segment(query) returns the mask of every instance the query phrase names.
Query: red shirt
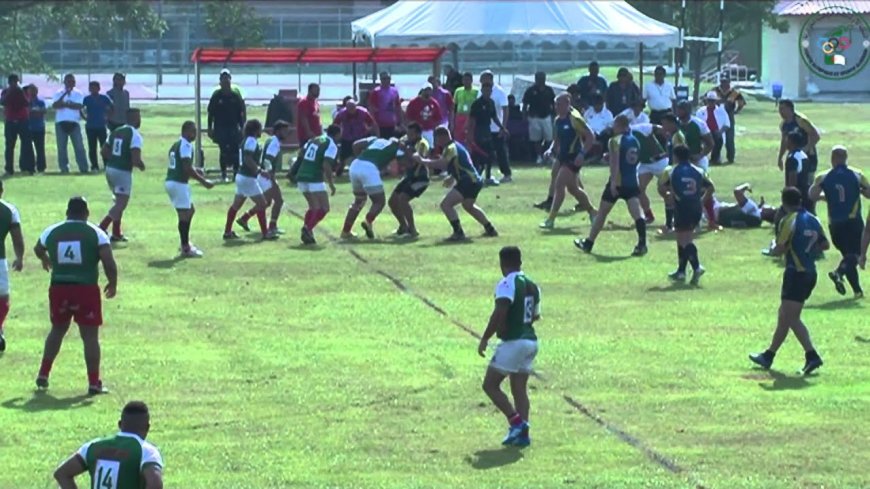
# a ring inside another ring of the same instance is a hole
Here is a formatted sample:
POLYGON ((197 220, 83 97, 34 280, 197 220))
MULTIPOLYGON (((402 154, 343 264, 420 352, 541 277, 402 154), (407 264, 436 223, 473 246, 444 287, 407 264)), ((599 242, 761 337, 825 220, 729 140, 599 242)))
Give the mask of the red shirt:
POLYGON ((299 144, 303 144, 312 137, 321 135, 323 131, 320 116, 320 108, 317 100, 306 97, 298 101, 297 110, 297 131, 299 144), (312 134, 305 133, 305 129, 301 123, 303 118, 307 121, 312 134))
POLYGON ((709 129, 713 132, 718 132, 719 130, 718 123, 716 119, 715 114, 716 107, 711 107, 707 106, 707 119, 706 121, 709 129))
POLYGON ((418 96, 410 101, 407 107, 406 112, 408 119, 418 123, 424 131, 433 130, 441 124, 442 120, 442 113, 438 102, 433 98, 426 99, 418 96))
POLYGON ((30 102, 23 90, 19 87, 17 88, 8 88, 3 91, 1 96, 5 112, 5 119, 8 121, 21 121, 26 122, 29 118, 29 108, 30 102))

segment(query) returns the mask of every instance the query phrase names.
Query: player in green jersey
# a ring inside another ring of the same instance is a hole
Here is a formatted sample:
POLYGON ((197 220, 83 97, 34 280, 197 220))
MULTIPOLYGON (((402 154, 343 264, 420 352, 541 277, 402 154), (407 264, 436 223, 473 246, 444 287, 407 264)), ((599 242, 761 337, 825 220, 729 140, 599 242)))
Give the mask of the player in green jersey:
MULTIPOLYGON (((667 113, 662 116, 660 120, 667 143, 667 151, 671 166, 677 163, 673 156, 673 151, 676 146, 687 146, 686 138, 680 128, 678 119, 671 113, 667 113)), ((663 196, 665 203, 665 212, 666 216, 665 223, 659 231, 662 234, 668 234, 674 232, 674 213, 675 203, 672 195, 669 193, 663 196)))
POLYGON ((262 125, 258 119, 251 119, 246 122, 243 132, 244 138, 241 164, 235 178, 236 190, 234 199, 227 212, 224 235, 223 240, 238 239, 238 235, 232 230, 237 214, 246 200, 251 199, 255 204, 254 212, 257 218, 262 238, 267 239, 277 239, 277 233, 268 233, 265 214, 268 204, 258 177, 271 178, 271 175, 260 167, 261 153, 261 148, 258 141, 262 133, 262 125))
POLYGON ((528 380, 538 348, 537 339, 533 323, 540 319, 540 309, 541 295, 538 286, 521 271, 522 261, 520 248, 509 246, 501 249, 499 255, 501 271, 504 278, 495 287, 495 306, 478 346, 478 354, 484 358, 490 338, 495 335, 501 340, 487 368, 482 387, 495 406, 505 415, 509 423, 508 435, 503 440, 503 445, 528 446, 530 442, 528 421, 530 406, 527 387, 528 380), (500 387, 505 378, 509 378, 513 405, 500 387))
POLYGON ((356 237, 351 230, 368 197, 372 203, 364 221, 361 225, 368 239, 374 239, 375 235, 373 225, 374 221, 386 205, 386 198, 381 177, 381 173, 386 171, 393 160, 400 160, 406 157, 405 149, 398 139, 367 138, 354 143, 355 149, 361 141, 369 141, 364 150, 354 159, 349 168, 349 173, 354 195, 354 201, 348 210, 342 232, 341 239, 352 239, 356 237))
POLYGON ((118 272, 113 256, 109 238, 103 230, 87 221, 89 214, 87 202, 83 197, 73 197, 68 203, 66 220, 48 227, 42 234, 34 250, 44 269, 51 273, 51 284, 49 288, 49 304, 52 327, 46 339, 41 365, 36 383, 38 389, 48 389, 48 379, 53 363, 59 352, 64 338, 73 320, 77 323, 84 346, 84 353, 89 384, 88 395, 106 394, 100 375, 100 358, 99 327, 103 323, 98 267, 101 262, 108 281, 103 291, 108 300, 116 295, 118 272))
POLYGON ((685 135, 686 146, 689 148, 691 156, 691 163, 707 171, 709 166, 709 155, 715 146, 711 132, 706 122, 693 115, 692 105, 690 101, 686 100, 678 103, 676 110, 676 115, 681 132, 685 135))
POLYGON ((102 156, 106 164, 106 179, 109 187, 114 197, 113 205, 98 227, 107 232, 109 224, 112 224, 111 242, 127 241, 121 230, 121 220, 129 201, 132 189, 132 171, 134 167, 144 172, 145 167, 142 157, 142 137, 138 130, 141 124, 141 117, 139 109, 128 109, 127 118, 127 124, 114 129, 102 149, 102 156))
POLYGON ((93 440, 86 443, 55 470, 54 477, 61 489, 76 489, 75 478, 85 472, 89 474, 91 483, 87 486, 96 489, 163 489, 163 460, 158 448, 145 440, 150 430, 150 417, 147 405, 140 401, 131 401, 124 406, 118 425, 120 431, 114 435, 93 440))
MULTIPOLYGON (((415 239, 419 234, 415 226, 414 213, 409 201, 421 196, 426 190, 430 184, 428 168, 421 163, 409 160, 405 164, 405 175, 395 188, 389 199, 388 204, 399 225, 395 232, 395 236, 405 236, 415 239)), ((407 134, 402 142, 409 150, 413 149, 413 154, 418 155, 424 158, 429 156, 430 147, 428 141, 422 137, 422 127, 413 121, 407 125, 407 134)))
POLYGON ((168 168, 165 183, 165 188, 178 217, 178 230, 181 244, 180 251, 182 257, 201 257, 203 253, 189 241, 191 223, 195 210, 192 200, 189 180, 192 178, 201 184, 207 189, 213 188, 214 184, 205 178, 201 170, 193 167, 193 142, 196 137, 196 124, 192 121, 185 121, 182 126, 180 139, 171 146, 168 153, 168 168))
MULTIPOLYGON (((668 165, 668 154, 662 146, 658 138, 665 138, 665 132, 662 126, 646 123, 630 124, 631 134, 639 141, 640 145, 638 172, 638 176, 641 192, 640 197, 641 207, 648 225, 652 224, 655 220, 647 190, 653 179, 661 177, 668 165)), ((666 194, 661 196, 665 198, 666 194)))
MULTIPOLYGON (((24 250, 24 242, 20 224, 20 218, 17 208, 4 200, 0 200, 0 353, 6 350, 6 344, 4 333, 5 320, 10 309, 9 296, 9 282, 5 243, 7 235, 11 236, 14 250, 16 257, 12 265, 13 270, 20 272, 23 268, 24 250)), ((0 179, 0 198, 4 192, 3 183, 0 179)))
MULTIPOLYGON (((260 162, 261 170, 267 174, 262 173, 256 178, 267 202, 267 206, 271 206, 271 212, 267 235, 272 238, 284 233, 276 226, 284 203, 280 187, 275 177, 276 171, 280 171, 281 163, 281 146, 290 134, 290 126, 288 122, 279 119, 273 125, 273 134, 268 138, 263 146, 260 162)), ((256 215, 257 209, 256 205, 235 221, 246 231, 250 231, 248 224, 249 219, 256 215)))
POLYGON ((305 198, 308 204, 308 209, 304 216, 300 239, 305 244, 316 244, 313 231, 317 224, 324 219, 330 209, 329 204, 329 195, 335 195, 336 189, 333 182, 333 168, 340 152, 335 140, 340 140, 341 134, 341 127, 333 124, 328 127, 325 134, 313 137, 307 141, 300 151, 302 157, 301 162, 294 177, 298 188, 305 198), (329 191, 327 194, 327 184, 329 191))

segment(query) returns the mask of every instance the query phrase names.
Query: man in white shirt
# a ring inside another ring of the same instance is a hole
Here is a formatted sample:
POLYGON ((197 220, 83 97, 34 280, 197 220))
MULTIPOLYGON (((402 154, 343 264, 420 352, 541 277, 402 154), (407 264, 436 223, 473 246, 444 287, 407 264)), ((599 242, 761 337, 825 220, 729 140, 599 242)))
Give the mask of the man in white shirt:
MULTIPOLYGON (((508 183, 512 181, 512 174, 506 149, 506 142, 503 134, 498 125, 493 122, 490 125, 490 130, 492 134, 492 139, 496 157, 502 177, 499 183, 508 183)), ((499 119, 506 128, 508 117, 508 113, 509 105, 507 95, 508 95, 502 87, 494 82, 494 76, 491 70, 486 70, 481 73, 479 78, 481 86, 488 84, 492 84, 492 89, 491 98, 495 106, 499 119)), ((480 91, 477 98, 480 98, 480 91)))
POLYGON ((67 150, 68 139, 72 141, 76 162, 81 173, 88 173, 88 163, 82 137, 80 124, 81 114, 84 98, 84 94, 75 88, 76 84, 75 76, 70 73, 64 76, 64 88, 54 93, 52 106, 56 111, 55 119, 56 123, 56 137, 58 156, 58 162, 61 173, 69 173, 69 160, 67 150))
POLYGON ((654 69, 654 80, 645 84, 643 90, 643 96, 650 108, 650 122, 654 124, 661 124, 661 116, 673 110, 673 104, 676 99, 674 88, 672 84, 665 80, 666 71, 663 66, 659 65, 654 69))
POLYGON ((719 104, 719 95, 714 91, 709 91, 705 97, 705 106, 698 109, 695 116, 706 122, 712 136, 714 143, 714 147, 711 154, 710 159, 711 164, 720 164, 721 152, 724 141, 724 136, 730 124, 730 119, 727 112, 723 106, 719 104))
POLYGON ((624 115, 629 121, 629 125, 644 124, 650 124, 650 117, 644 112, 645 105, 645 100, 640 99, 632 106, 626 109, 618 115, 624 115))
POLYGON ((608 140, 611 134, 611 128, 613 124, 614 118, 613 114, 605 107, 604 98, 600 95, 594 95, 592 98, 592 105, 587 109, 583 115, 589 128, 595 133, 596 139, 602 146, 602 148, 606 148, 608 140))

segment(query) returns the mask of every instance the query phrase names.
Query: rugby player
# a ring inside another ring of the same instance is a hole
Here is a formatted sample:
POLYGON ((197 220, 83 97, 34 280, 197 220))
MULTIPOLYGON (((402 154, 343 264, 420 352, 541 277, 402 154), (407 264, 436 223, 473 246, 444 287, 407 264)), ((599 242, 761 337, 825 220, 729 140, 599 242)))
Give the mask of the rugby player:
POLYGON ((621 199, 626 201, 631 216, 635 223, 635 227, 638 235, 638 242, 631 256, 642 256, 647 253, 646 232, 646 223, 640 206, 638 172, 638 158, 640 150, 640 143, 630 132, 628 120, 625 116, 620 115, 614 120, 613 129, 614 136, 609 140, 610 177, 602 195, 598 213, 587 238, 574 240, 574 245, 587 253, 591 253, 595 241, 616 201, 621 199))
POLYGON ((765 369, 769 369, 772 365, 777 352, 791 330, 805 350, 805 364, 800 372, 804 375, 808 375, 824 364, 813 346, 807 327, 801 320, 801 312, 805 302, 810 296, 816 284, 817 277, 815 265, 815 257, 830 246, 818 219, 802 207, 800 191, 793 187, 786 187, 782 193, 782 205, 787 214, 779 227, 776 244, 772 252, 775 256, 785 255, 786 265, 782 283, 781 300, 777 324, 769 347, 765 352, 749 355, 750 360, 765 369))
POLYGON ((571 107, 571 95, 564 91, 555 98, 556 118, 554 122, 554 137, 552 143, 543 156, 548 159, 555 154, 558 163, 553 168, 555 175, 551 182, 551 189, 548 195, 552 195, 548 218, 538 226, 545 229, 552 229, 557 215, 564 200, 566 191, 570 193, 577 201, 580 208, 589 214, 590 221, 594 221, 596 210, 580 181, 579 173, 584 160, 583 150, 590 151, 595 143, 595 135, 577 109, 571 107))
MULTIPOLYGON (((781 140, 778 161, 778 166, 781 172, 784 168, 784 157, 787 153, 788 147, 788 134, 794 132, 801 137, 801 146, 807 157, 804 170, 807 174, 807 182, 813 182, 818 163, 816 147, 820 140, 820 135, 818 130, 808 118, 795 110, 793 101, 783 98, 777 106, 782 120, 780 124, 781 140)), ((804 203, 811 213, 815 213, 815 203, 811 200, 804 203)))
MULTIPOLYGON (((647 188, 654 178, 660 178, 668 166, 668 154, 662 146, 658 138, 660 136, 664 137, 664 129, 660 126, 647 123, 638 123, 630 126, 631 134, 640 142, 638 177, 640 188, 640 202, 648 225, 654 222, 655 218, 647 192, 647 188)), ((664 200, 668 195, 659 190, 664 200)))
POLYGON ((688 148, 684 146, 674 147, 674 156, 678 165, 668 167, 659 180, 660 192, 669 191, 673 196, 675 203, 675 213, 674 226, 676 231, 678 258, 678 269, 668 275, 672 281, 684 282, 686 278, 686 267, 689 262, 693 271, 691 281, 692 285, 697 285, 705 270, 700 264, 697 248, 693 242, 694 231, 700 222, 702 214, 702 202, 713 199, 714 186, 702 168, 690 164, 690 153, 688 148))
POLYGON ((452 187, 442 200, 440 206, 451 225, 454 233, 449 237, 447 241, 464 241, 466 236, 455 208, 460 203, 465 211, 484 227, 484 237, 497 237, 498 233, 491 223, 483 210, 476 204, 476 200, 483 186, 483 181, 472 160, 469 152, 462 144, 453 140, 449 129, 442 126, 435 129, 435 142, 437 147, 443 148, 440 157, 436 159, 423 158, 418 155, 413 157, 417 161, 437 170, 446 170, 450 175, 444 182, 445 187, 452 187))
POLYGON ((806 205, 810 204, 809 194, 809 190, 811 182, 808 180, 807 163, 807 154, 801 149, 803 142, 802 137, 796 133, 789 133, 787 137, 787 148, 788 150, 784 169, 785 175, 785 187, 791 186, 799 189, 802 194, 802 202, 806 205))
POLYGON ((182 257, 201 257, 204 253, 189 242, 190 228, 195 209, 191 196, 189 181, 192 178, 201 184, 207 189, 213 188, 214 184, 205 178, 201 171, 193 166, 193 143, 196 137, 196 124, 192 121, 185 121, 182 126, 180 139, 173 144, 169 150, 168 157, 168 168, 165 183, 165 188, 178 217, 178 229, 181 245, 180 249, 182 257))
MULTIPOLYGON (((6 350, 6 341, 4 335, 4 327, 6 318, 10 309, 9 296, 10 289, 5 245, 7 235, 11 236, 15 257, 12 266, 12 270, 20 272, 23 268, 24 252, 25 247, 20 225, 20 216, 16 207, 5 200, 0 200, 0 353, 6 350)), ((0 198, 3 193, 3 183, 0 179, 0 198)))
MULTIPOLYGON (((398 227, 395 232, 395 236, 407 236, 415 239, 419 234, 415 226, 414 213, 409 201, 421 196, 426 190, 430 182, 428 168, 420 162, 409 159, 406 166, 405 175, 394 189, 387 203, 398 222, 398 227)), ((407 134, 402 142, 407 149, 414 149, 413 153, 423 158, 429 158, 430 147, 428 141, 422 137, 422 128, 415 121, 407 125, 407 134)))
POLYGON ((709 165, 709 155, 713 149, 715 144, 709 128, 704 121, 693 115, 691 102, 687 100, 677 103, 676 114, 680 129, 685 139, 685 142, 690 151, 692 164, 700 167, 707 172, 709 165))
POLYGON ((760 227, 762 222, 774 223, 778 210, 772 206, 766 205, 763 196, 758 203, 745 195, 752 192, 750 183, 745 183, 733 188, 734 203, 723 202, 718 200, 714 194, 711 198, 713 209, 712 213, 717 224, 729 228, 745 228, 760 227))
MULTIPOLYGON (((680 128, 678 119, 672 113, 665 113, 659 117, 664 132, 667 143, 667 151, 672 165, 676 163, 673 157, 673 149, 678 146, 687 144, 685 136, 680 128)), ((664 196, 665 201, 666 221, 660 232, 665 233, 673 232, 674 206, 674 202, 672 196, 668 194, 664 196)))
POLYGON ((529 427, 529 417, 530 405, 527 386, 534 359, 538 351, 537 339, 533 324, 540 319, 540 309, 541 295, 538 286, 522 272, 521 252, 519 248, 511 246, 502 248, 499 254, 501 271, 504 278, 495 287, 495 306, 478 346, 478 354, 484 358, 490 338, 495 334, 500 341, 486 371, 482 387, 495 406, 505 415, 509 423, 508 433, 502 445, 530 446, 529 427), (505 378, 509 378, 513 405, 501 388, 501 384, 505 378))
MULTIPOLYGON (((829 277, 840 295, 846 294, 843 277, 848 281, 856 298, 863 298, 863 291, 860 285, 857 267, 861 250, 861 242, 864 229, 861 208, 861 196, 870 198, 870 183, 860 170, 848 166, 848 150, 843 146, 837 145, 831 150, 831 169, 819 175, 809 191, 810 199, 821 200, 823 192, 827 203, 829 228, 832 244, 843 256, 836 270, 829 272, 829 277)), ((791 134, 790 139, 796 135, 791 134)))
POLYGON ((150 417, 147 405, 140 401, 131 401, 124 406, 118 424, 119 432, 112 436, 96 439, 86 443, 60 465, 54 472, 54 478, 62 489, 76 489, 75 478, 87 471, 92 482, 87 487, 105 489, 163 489, 163 460, 158 448, 145 440, 150 430, 150 417))
POLYGON ((341 137, 341 127, 333 124, 328 127, 325 134, 312 138, 301 148, 302 160, 295 177, 299 191, 303 194, 308 205, 308 209, 304 216, 300 239, 305 244, 317 244, 312 231, 316 226, 329 212, 329 195, 335 195, 336 190, 333 181, 333 173, 332 169, 340 152, 335 141, 341 137), (329 189, 327 194, 327 184, 329 189))
POLYGON ((271 175, 260 168, 261 148, 258 142, 262 132, 262 125, 258 119, 251 119, 246 122, 243 132, 245 138, 242 151, 242 158, 238 172, 235 178, 236 192, 233 200, 227 212, 224 236, 224 240, 238 239, 239 237, 232 229, 237 214, 246 200, 250 198, 255 204, 255 212, 263 239, 277 239, 277 233, 269 233, 266 226, 265 210, 269 206, 260 183, 262 180, 258 178, 271 179, 271 175))
POLYGON ((405 158, 405 151, 397 139, 367 138, 354 143, 354 149, 364 145, 365 147, 354 160, 348 169, 354 196, 354 201, 348 209, 341 235, 341 239, 353 239, 357 237, 352 231, 353 226, 367 199, 371 199, 371 205, 361 225, 368 239, 374 239, 375 235, 373 225, 375 220, 384 208, 386 200, 381 173, 387 170, 393 160, 405 158))
POLYGON ((72 321, 76 321, 83 342, 88 381, 88 396, 108 393, 100 378, 100 357, 99 328, 103 323, 100 290, 98 283, 98 267, 101 262, 108 282, 103 289, 107 300, 116 296, 118 274, 109 239, 104 231, 87 221, 89 214, 87 202, 83 197, 74 197, 69 200, 66 213, 67 220, 54 224, 43 231, 34 250, 44 269, 51 273, 51 284, 49 288, 49 304, 52 327, 46 339, 40 368, 36 381, 37 389, 48 389, 50 372, 72 321))
MULTIPOLYGON (((273 135, 269 137, 263 147, 260 163, 261 172, 257 179, 267 203, 267 207, 271 205, 271 211, 267 234, 269 238, 274 238, 283 233, 277 226, 277 222, 280 216, 283 205, 283 196, 275 176, 276 171, 280 170, 281 164, 280 158, 282 142, 290 135, 290 126, 288 122, 279 119, 273 125, 273 135)), ((255 215, 257 211, 256 205, 239 218, 236 222, 246 231, 250 231, 248 224, 249 219, 255 215)))
POLYGON ((122 234, 121 221, 125 210, 128 204, 132 189, 132 171, 134 167, 144 172, 145 167, 142 157, 142 149, 143 139, 138 130, 141 124, 141 115, 139 109, 128 109, 127 116, 128 123, 113 130, 101 151, 106 167, 106 179, 109 187, 114 197, 113 205, 98 226, 104 231, 108 231, 108 227, 112 223, 112 230, 110 240, 114 242, 124 242, 128 239, 122 234))

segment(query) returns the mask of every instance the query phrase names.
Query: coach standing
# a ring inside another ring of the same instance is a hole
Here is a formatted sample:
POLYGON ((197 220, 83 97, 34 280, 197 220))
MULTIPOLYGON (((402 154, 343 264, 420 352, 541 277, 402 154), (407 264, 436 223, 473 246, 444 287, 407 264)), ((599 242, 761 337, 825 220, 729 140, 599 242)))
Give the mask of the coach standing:
POLYGON ((58 162, 61 173, 69 173, 68 142, 72 143, 77 165, 81 173, 88 173, 88 163, 80 126, 81 110, 83 106, 84 94, 75 88, 76 84, 75 76, 70 73, 64 76, 64 87, 55 93, 52 106, 56 111, 55 117, 56 125, 56 139, 58 155, 58 162))
POLYGON ((736 155, 735 136, 735 115, 739 113, 745 106, 746 102, 742 94, 736 89, 732 88, 729 74, 721 74, 720 83, 715 89, 729 117, 729 126, 725 134, 725 144, 727 160, 729 164, 733 163, 736 155))
MULTIPOLYGON (((509 163, 506 147, 506 138, 508 133, 504 131, 493 121, 490 126, 495 155, 502 176, 501 183, 508 183, 512 182, 512 174, 509 163)), ((482 86, 487 83, 492 86, 491 98, 494 104, 498 118, 505 127, 507 126, 508 116, 508 101, 507 94, 503 88, 494 82, 494 76, 491 70, 486 70, 481 73, 479 80, 482 86)))
POLYGON ((224 182, 229 182, 227 175, 228 168, 232 168, 234 175, 238 170, 240 159, 240 152, 241 130, 245 122, 245 104, 243 100, 231 87, 230 77, 221 75, 220 80, 220 89, 213 93, 208 106, 208 135, 220 148, 219 160, 221 172, 221 177, 224 182))
POLYGON ((529 139, 534 147, 537 164, 542 164, 544 149, 548 148, 553 138, 553 123, 552 116, 555 112, 555 94, 552 88, 546 84, 546 74, 538 71, 535 75, 535 83, 525 91, 522 101, 524 114, 528 122, 529 130, 529 139))
POLYGON ((319 136, 323 134, 318 97, 319 99, 320 89, 319 85, 311 82, 308 86, 307 96, 297 102, 297 117, 296 126, 299 144, 301 148, 310 138, 319 136))
POLYGON ((19 166, 22 172, 33 174, 33 154, 28 125, 30 103, 24 91, 20 86, 18 75, 12 74, 8 76, 8 87, 0 93, 0 102, 4 106, 5 118, 5 175, 12 175, 14 171, 14 157, 16 141, 20 139, 19 166))

